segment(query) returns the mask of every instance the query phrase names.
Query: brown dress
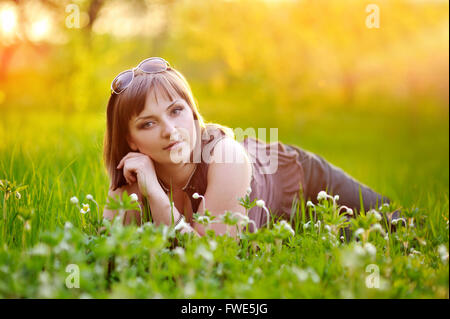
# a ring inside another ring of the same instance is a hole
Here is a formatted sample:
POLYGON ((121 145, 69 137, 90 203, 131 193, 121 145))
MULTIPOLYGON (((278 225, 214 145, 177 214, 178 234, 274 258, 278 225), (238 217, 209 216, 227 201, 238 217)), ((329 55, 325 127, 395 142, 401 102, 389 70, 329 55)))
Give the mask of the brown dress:
MULTIPOLYGON (((298 200, 302 193, 306 203, 307 199, 317 204, 317 195, 319 191, 326 190, 328 194, 339 195, 338 204, 347 206, 359 212, 360 208, 359 188, 361 192, 365 211, 385 203, 389 203, 389 199, 378 194, 365 185, 360 183, 339 168, 329 163, 321 157, 311 152, 302 149, 296 146, 279 142, 273 143, 267 143, 251 137, 247 137, 241 143, 245 148, 252 163, 252 174, 250 199, 262 199, 271 214, 289 220, 294 217, 293 203, 294 199, 298 200), (277 163, 275 172, 270 164, 277 163)), ((207 174, 209 164, 202 158, 183 189, 190 199, 193 213, 197 211, 202 198, 196 199, 192 198, 194 192, 204 196, 207 186, 207 174)), ((206 129, 210 138, 202 141, 201 148, 207 147, 211 152, 218 141, 227 136, 220 128, 213 125, 207 125, 206 129)), ((259 228, 266 223, 266 213, 262 208, 256 206, 249 210, 249 216, 259 228)), ((168 193, 168 188, 159 180, 162 187, 168 193)), ((252 225, 249 231, 253 231, 252 225)))

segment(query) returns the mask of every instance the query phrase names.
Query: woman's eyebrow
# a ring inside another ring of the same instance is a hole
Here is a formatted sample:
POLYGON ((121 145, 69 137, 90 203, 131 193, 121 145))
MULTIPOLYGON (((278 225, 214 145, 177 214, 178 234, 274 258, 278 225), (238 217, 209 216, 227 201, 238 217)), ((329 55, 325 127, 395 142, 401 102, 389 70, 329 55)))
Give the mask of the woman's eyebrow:
MULTIPOLYGON (((143 116, 136 118, 135 122, 136 122, 141 119, 145 119, 147 118, 154 117, 154 115, 145 115, 147 116, 143 116)), ((168 105, 166 108, 166 110, 176 103, 181 101, 178 99, 177 99, 173 101, 169 104, 168 105)))

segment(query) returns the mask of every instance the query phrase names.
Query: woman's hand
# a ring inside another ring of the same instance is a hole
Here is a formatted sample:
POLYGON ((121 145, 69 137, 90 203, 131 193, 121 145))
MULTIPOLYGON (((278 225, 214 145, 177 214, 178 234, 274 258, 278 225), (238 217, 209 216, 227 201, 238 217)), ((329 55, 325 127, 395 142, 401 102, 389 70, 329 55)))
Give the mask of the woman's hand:
POLYGON ((137 152, 130 152, 122 158, 117 167, 117 169, 121 169, 123 166, 123 174, 128 184, 132 184, 137 182, 142 195, 146 197, 154 186, 158 185, 157 178, 153 161, 150 157, 144 154, 137 152))

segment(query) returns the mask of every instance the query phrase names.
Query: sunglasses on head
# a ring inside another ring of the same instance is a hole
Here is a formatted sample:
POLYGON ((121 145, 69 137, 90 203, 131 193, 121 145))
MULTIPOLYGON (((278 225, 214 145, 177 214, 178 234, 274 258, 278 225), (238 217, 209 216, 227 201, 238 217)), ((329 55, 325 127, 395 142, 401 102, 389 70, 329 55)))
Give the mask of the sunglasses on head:
POLYGON ((121 93, 130 85, 134 78, 134 73, 135 69, 138 69, 145 73, 151 74, 152 73, 159 73, 170 69, 170 65, 167 61, 162 58, 158 57, 152 57, 146 59, 139 63, 139 65, 135 68, 124 71, 115 77, 111 84, 111 89, 112 93, 119 94, 121 93))

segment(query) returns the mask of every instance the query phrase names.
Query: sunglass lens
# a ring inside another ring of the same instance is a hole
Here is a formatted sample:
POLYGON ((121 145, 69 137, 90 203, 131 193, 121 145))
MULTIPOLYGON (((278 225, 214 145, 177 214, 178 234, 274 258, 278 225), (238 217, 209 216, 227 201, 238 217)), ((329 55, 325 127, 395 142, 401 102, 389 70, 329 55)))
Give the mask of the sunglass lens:
POLYGON ((165 61, 163 59, 157 58, 151 58, 144 61, 139 64, 138 68, 145 72, 150 73, 155 73, 164 71, 167 69, 167 65, 165 61))
POLYGON ((114 92, 118 94, 122 92, 131 82, 133 78, 133 72, 132 70, 128 70, 118 75, 114 80, 112 84, 112 88, 114 92))

